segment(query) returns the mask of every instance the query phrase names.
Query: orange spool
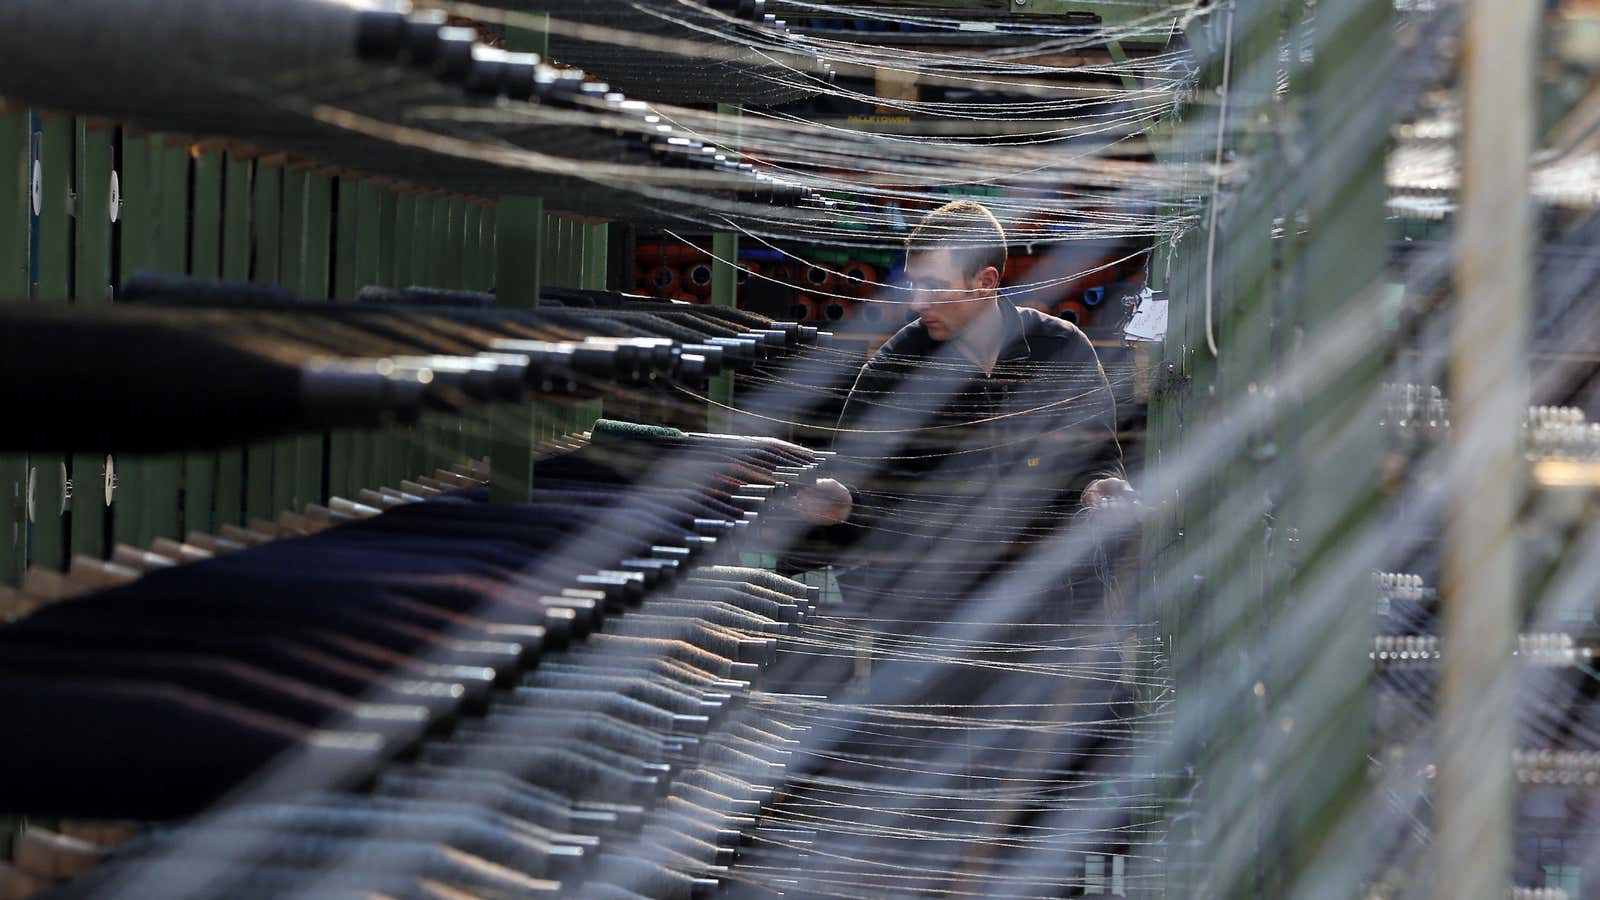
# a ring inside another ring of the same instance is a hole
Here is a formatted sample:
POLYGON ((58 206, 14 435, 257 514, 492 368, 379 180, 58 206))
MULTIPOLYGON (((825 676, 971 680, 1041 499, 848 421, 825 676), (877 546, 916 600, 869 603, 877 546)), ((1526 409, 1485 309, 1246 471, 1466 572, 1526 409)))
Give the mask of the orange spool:
POLYGON ((704 259, 705 251, 692 245, 674 244, 669 245, 659 244, 639 245, 636 251, 636 259, 647 265, 683 265, 704 259))
POLYGON ((804 286, 795 283, 794 270, 792 264, 785 262, 781 262, 764 266, 766 277, 779 284, 803 290, 804 286))
POLYGON ((1011 298, 1016 306, 1024 308, 1031 308, 1048 315, 1054 314, 1056 304, 1043 292, 1030 292, 1032 293, 1015 295, 1011 298))
POLYGON ((807 295, 796 295, 790 309, 791 320, 798 322, 818 320, 820 313, 820 308, 817 300, 807 295))
POLYGON ((842 298, 827 298, 821 303, 818 318, 822 321, 833 323, 847 321, 856 318, 856 303, 842 298))
POLYGON ((873 302, 864 302, 857 304, 851 304, 858 307, 858 317, 863 321, 873 323, 883 323, 892 324, 898 327, 901 321, 899 305, 873 302))
POLYGON ((822 266, 813 264, 806 268, 803 275, 805 288, 823 293, 834 293, 839 280, 833 271, 822 266))
POLYGON ((1079 300, 1068 300, 1057 305, 1054 312, 1056 316, 1081 326, 1087 322, 1088 314, 1088 308, 1079 300))
POLYGON ((875 267, 867 263, 859 261, 850 261, 842 271, 844 284, 840 292, 860 297, 872 296, 877 289, 878 273, 875 267))
POLYGON ((681 278, 677 268, 663 265, 652 268, 647 274, 646 278, 649 289, 659 296, 671 296, 680 288, 681 278))
POLYGON ((711 293, 713 276, 710 262, 701 261, 685 267, 683 271, 683 289, 697 296, 707 296, 711 293))
POLYGON ((1002 283, 1006 286, 1024 286, 1035 280, 1032 273, 1039 263, 1041 257, 1030 255, 1019 255, 1007 257, 1005 272, 1002 276, 1002 283))
POLYGON ((763 267, 759 262, 753 261, 741 261, 736 272, 736 281, 739 286, 743 286, 751 280, 753 276, 759 276, 763 271, 763 267))

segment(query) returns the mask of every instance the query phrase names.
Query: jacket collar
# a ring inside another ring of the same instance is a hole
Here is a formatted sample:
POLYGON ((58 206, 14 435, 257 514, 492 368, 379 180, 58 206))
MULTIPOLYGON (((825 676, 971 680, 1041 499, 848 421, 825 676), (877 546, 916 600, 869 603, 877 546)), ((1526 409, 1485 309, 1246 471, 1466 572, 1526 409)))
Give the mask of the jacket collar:
POLYGON ((1026 325, 1018 309, 1012 301, 1005 297, 1000 297, 997 302, 1004 326, 1004 337, 997 361, 1021 361, 1031 358, 1031 348, 1026 336, 1026 325))

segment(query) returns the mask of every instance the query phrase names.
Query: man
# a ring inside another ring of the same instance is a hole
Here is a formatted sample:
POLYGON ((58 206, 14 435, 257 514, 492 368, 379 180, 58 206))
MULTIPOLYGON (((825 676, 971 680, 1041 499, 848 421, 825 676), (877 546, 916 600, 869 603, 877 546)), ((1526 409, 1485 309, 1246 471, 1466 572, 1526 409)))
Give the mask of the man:
MULTIPOLYGON (((964 533, 989 523, 984 538, 996 564, 1010 561, 1037 539, 1048 536, 1081 506, 1097 507, 1133 496, 1122 472, 1112 393, 1091 342, 1073 324, 1014 304, 998 295, 1007 253, 1004 231, 990 211, 974 201, 954 201, 929 213, 907 239, 906 273, 910 281, 911 307, 921 317, 899 330, 861 370, 841 413, 835 444, 841 477, 822 480, 800 492, 797 509, 813 530, 811 546, 836 557, 869 541, 873 529, 892 528, 897 535, 935 538, 958 512, 964 533)), ((844 576, 840 583, 871 595, 882 578, 844 576)), ((985 561, 967 553, 958 555, 980 571, 985 561)), ((879 539, 877 550, 912 542, 879 539)), ((856 558, 856 566, 874 566, 872 559, 856 558)))
POLYGON ((1071 526, 1083 511, 1132 497, 1123 475, 1111 387, 1088 338, 1072 324, 1013 304, 998 294, 1006 257, 1005 233, 991 213, 976 202, 957 201, 930 212, 906 241, 911 306, 921 317, 901 329, 862 367, 844 404, 834 442, 836 475, 801 491, 796 509, 809 528, 788 561, 796 570, 834 563, 845 604, 825 612, 806 641, 787 647, 768 678, 769 690, 840 698, 816 716, 815 749, 790 790, 801 813, 850 821, 836 845, 817 839, 819 859, 926 859, 937 863, 895 870, 905 892, 1049 893, 1050 885, 1088 881, 1089 860, 1123 852, 1128 817, 1107 799, 1080 805, 1076 793, 1092 782, 1123 783, 1116 765, 1134 753, 1135 704, 1122 683, 1120 615, 1107 600, 1102 534, 1071 526), (883 797, 881 809, 853 798, 862 790, 883 797), (947 810, 947 821, 923 808, 947 810))

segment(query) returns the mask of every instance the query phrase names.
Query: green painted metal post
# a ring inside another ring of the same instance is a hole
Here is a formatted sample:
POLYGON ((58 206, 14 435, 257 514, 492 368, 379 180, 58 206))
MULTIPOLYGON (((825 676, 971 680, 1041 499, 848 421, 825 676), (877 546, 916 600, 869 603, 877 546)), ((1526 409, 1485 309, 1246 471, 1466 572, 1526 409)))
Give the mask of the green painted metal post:
MULTIPOLYGON (((153 135, 149 138, 155 171, 154 194, 154 226, 151 268, 168 273, 183 273, 186 269, 189 245, 188 236, 190 158, 187 146, 174 144, 166 136, 153 135)), ((137 546, 143 547, 156 537, 180 538, 183 534, 184 510, 184 475, 182 454, 153 455, 146 461, 147 513, 137 546)), ((206 510, 202 518, 209 522, 210 511, 206 510)))
MULTIPOLYGON (((584 248, 580 287, 592 290, 604 290, 608 288, 610 233, 609 223, 584 223, 582 233, 584 248)), ((571 431, 587 431, 603 413, 603 400, 598 399, 573 408, 571 431)))
POLYGON ((222 228, 224 161, 220 151, 206 148, 194 156, 193 186, 189 265, 191 275, 206 278, 221 278, 222 256, 222 228))
POLYGON ((482 208, 480 215, 479 261, 480 279, 479 289, 488 291, 495 289, 496 265, 497 205, 487 205, 482 208))
POLYGON ((430 286, 435 284, 434 257, 436 246, 433 241, 433 233, 435 217, 436 198, 426 193, 415 196, 413 226, 410 232, 411 238, 410 253, 413 263, 411 285, 430 286))
POLYGON ((483 290, 482 224, 484 207, 477 202, 465 201, 462 207, 462 244, 460 250, 460 285, 464 290, 483 290))
MULTIPOLYGON (((113 216, 120 215, 120 187, 113 198, 115 131, 110 125, 79 120, 76 133, 76 202, 74 277, 74 305, 93 306, 107 303, 111 300, 113 216)), ((97 558, 107 556, 106 532, 109 500, 108 470, 114 471, 114 461, 105 453, 85 452, 72 456, 71 552, 97 558)))
POLYGON ((461 197, 451 198, 448 205, 449 225, 444 251, 444 268, 442 279, 444 286, 454 289, 467 288, 467 246, 469 227, 476 227, 476 215, 469 216, 469 211, 475 212, 477 207, 461 197))
MULTIPOLYGON (((382 287, 395 287, 398 283, 397 247, 400 233, 400 192, 389 186, 374 186, 378 201, 378 239, 373 249, 376 262, 373 283, 382 287)), ((394 428, 374 433, 371 439, 370 478, 361 486, 374 488, 394 483, 394 475, 400 467, 397 462, 398 446, 394 428)))
MULTIPOLYGON (((733 263, 738 253, 738 236, 730 233, 715 233, 713 237, 712 290, 711 299, 714 306, 732 307, 736 306, 736 268, 733 263)), ((733 427, 731 408, 734 402, 734 375, 730 372, 712 378, 707 392, 711 403, 708 413, 708 430, 715 432, 730 432, 733 427)))
POLYGON ((350 176, 340 176, 336 182, 336 201, 333 220, 334 242, 330 296, 335 300, 347 302, 353 300, 360 285, 357 257, 361 219, 360 207, 362 182, 350 176))
MULTIPOLYGON (((280 283, 280 247, 283 194, 283 168, 278 162, 258 158, 255 163, 252 191, 250 224, 254 251, 251 281, 258 283, 280 283)), ((274 517, 274 456, 272 442, 251 443, 246 450, 246 479, 244 517, 274 517)))
MULTIPOLYGON (((224 172, 225 164, 220 151, 206 148, 193 156, 193 190, 190 229, 189 273, 199 277, 220 278, 222 266, 224 172)), ((221 454, 212 452, 186 454, 184 462, 185 484, 185 530, 214 531, 221 517, 218 512, 217 493, 221 454)))
MULTIPOLYGON (((225 157, 222 206, 223 212, 221 239, 221 278, 232 281, 247 281, 251 279, 252 216, 254 192, 252 186, 253 163, 230 152, 225 157)), ((216 526, 242 524, 245 520, 245 447, 225 449, 218 454, 218 470, 216 494, 214 504, 216 526)))
MULTIPOLYGON (((357 257, 359 244, 361 182, 349 177, 339 177, 337 185, 333 227, 334 233, 334 250, 332 264, 332 299, 336 302, 349 303, 355 298, 360 267, 357 257)), ((361 486, 354 476, 360 435, 357 429, 341 429, 330 432, 328 439, 327 493, 329 497, 338 496, 349 498, 361 486)))
MULTIPOLYGON (((152 241, 155 225, 156 179, 151 138, 122 131, 120 184, 122 204, 119 220, 120 248, 119 270, 122 278, 152 266, 152 241)), ((148 537, 149 467, 145 460, 132 456, 120 456, 115 459, 113 525, 115 541, 144 546, 148 537)))
POLYGON ((446 271, 448 254, 450 226, 450 198, 441 195, 434 197, 432 224, 429 235, 430 277, 429 286, 448 289, 451 285, 446 271))
POLYGON ((399 271, 400 261, 396 252, 398 235, 403 233, 400 224, 402 216, 402 195, 393 188, 374 186, 377 203, 376 268, 371 277, 371 283, 391 287, 401 285, 403 277, 399 271))
MULTIPOLYGON (((423 193, 415 198, 415 212, 410 233, 410 254, 413 261, 412 286, 433 286, 437 244, 434 238, 436 198, 423 193)), ((415 427, 409 429, 409 438, 405 444, 405 460, 402 478, 411 479, 429 467, 440 433, 440 415, 433 413, 423 413, 415 427)))
MULTIPOLYGON (((714 306, 735 307, 737 303, 737 275, 738 237, 733 233, 720 232, 713 235, 712 246, 712 286, 711 301, 714 306)), ((707 429, 713 432, 730 432, 733 428, 731 409, 734 402, 734 374, 729 372, 711 379, 708 389, 707 429)), ((730 120, 732 135, 727 143, 736 144, 740 109, 737 105, 719 104, 717 109, 719 118, 730 120)))
MULTIPOLYGON (((308 299, 326 299, 330 296, 332 221, 332 179, 320 172, 306 172, 303 223, 298 239, 301 279, 298 291, 308 299)), ((328 438, 324 433, 301 434, 295 437, 295 490, 289 504, 282 508, 299 512, 309 503, 324 502, 324 462, 328 438)))
MULTIPOLYGON (((279 222, 279 272, 278 283, 302 297, 306 296, 306 250, 305 245, 308 181, 309 173, 302 168, 287 165, 282 171, 281 212, 279 222)), ((304 488, 301 467, 305 455, 302 450, 303 436, 287 436, 272 441, 273 484, 270 509, 251 509, 251 516, 273 519, 282 511, 299 508, 296 502, 304 488)))
MULTIPOLYGON (((1386 117, 1356 115, 1381 89, 1392 8, 1385 0, 1333 0, 1317 3, 1314 61, 1308 74, 1294 52, 1288 94, 1280 94, 1280 61, 1296 40, 1297 5, 1279 0, 1240 0, 1198 25, 1193 43, 1205 64, 1201 96, 1223 83, 1224 41, 1231 41, 1233 66, 1226 123, 1216 104, 1196 104, 1192 136, 1224 134, 1234 158, 1248 162, 1251 178, 1226 189, 1217 211, 1155 267, 1171 266, 1169 332, 1164 360, 1186 384, 1174 381, 1153 410, 1160 418, 1150 450, 1158 474, 1184 452, 1188 480, 1161 488, 1150 552, 1162 631, 1172 637, 1172 667, 1177 685, 1175 760, 1164 771, 1191 773, 1156 792, 1169 799, 1167 893, 1174 896, 1301 896, 1323 889, 1354 897, 1372 856, 1363 815, 1370 746, 1369 667, 1349 664, 1370 649, 1370 608, 1348 600, 1370 589, 1370 560, 1361 559, 1363 539, 1375 513, 1378 430, 1371 424, 1388 338, 1376 333, 1375 290, 1385 257, 1383 220, 1386 117), (1311 239, 1274 239, 1274 222, 1311 223, 1311 239), (1206 245, 1211 221, 1225 239, 1206 245), (1294 120, 1303 105, 1311 127, 1294 120), (1282 134, 1302 146, 1282 147, 1282 134)), ((1210 166, 1210 153, 1189 162, 1210 166)))
MULTIPOLYGON (((74 172, 72 162, 76 123, 70 118, 50 117, 38 119, 38 155, 35 162, 40 191, 38 199, 34 283, 34 300, 41 303, 66 304, 71 292, 71 257, 73 234, 71 208, 74 172)), ((30 513, 29 564, 56 570, 64 569, 67 558, 67 458, 51 454, 31 454, 29 461, 30 513)))
POLYGON ((605 223, 585 223, 583 227, 584 247, 581 286, 586 289, 603 290, 607 288, 609 233, 609 225, 605 223))
POLYGON ((314 171, 306 174, 305 215, 305 227, 300 239, 304 260, 302 264, 302 293, 307 299, 326 300, 332 295, 332 276, 333 206, 334 186, 332 176, 314 171))
MULTIPOLYGON (((25 110, 0 111, 0 302, 23 302, 28 296, 29 229, 31 212, 31 172, 29 142, 29 116, 25 110)), ((20 583, 26 560, 26 513, 24 496, 27 464, 25 455, 0 455, 0 549, 0 585, 20 583)))
MULTIPOLYGON (((494 273, 498 305, 508 308, 535 308, 538 304, 546 218, 542 197, 505 197, 500 199, 494 218, 494 273)), ((532 445, 537 421, 534 404, 500 404, 492 409, 493 419, 490 452, 492 462, 491 499, 497 502, 527 502, 533 483, 532 445)))
MULTIPOLYGON (((354 297, 362 286, 381 284, 380 272, 384 271, 380 259, 382 197, 392 195, 372 182, 363 180, 355 183, 354 221, 353 280, 350 296, 354 297)), ((378 486, 375 456, 379 435, 367 430, 351 431, 350 455, 346 485, 340 490, 330 490, 331 494, 349 498, 362 489, 378 486)))
POLYGON ((396 199, 395 224, 393 250, 390 257, 394 272, 391 283, 398 288, 416 283, 415 268, 417 261, 412 243, 418 208, 418 196, 410 191, 400 191, 396 199))

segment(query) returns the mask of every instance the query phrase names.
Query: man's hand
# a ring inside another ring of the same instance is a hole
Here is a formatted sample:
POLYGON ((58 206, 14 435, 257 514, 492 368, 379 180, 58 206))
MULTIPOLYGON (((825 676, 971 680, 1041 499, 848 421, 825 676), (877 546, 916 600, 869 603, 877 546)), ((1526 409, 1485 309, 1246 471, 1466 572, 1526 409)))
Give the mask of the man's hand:
POLYGON ((1137 502, 1138 494, 1126 480, 1114 477, 1105 477, 1092 482, 1082 491, 1082 505, 1086 508, 1098 509, 1129 505, 1137 502))
POLYGON ((814 484, 801 488, 795 499, 797 509, 802 519, 814 525, 835 525, 848 521, 853 507, 853 499, 848 488, 834 479, 820 479, 814 484))

